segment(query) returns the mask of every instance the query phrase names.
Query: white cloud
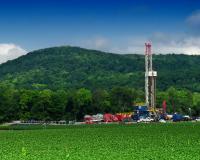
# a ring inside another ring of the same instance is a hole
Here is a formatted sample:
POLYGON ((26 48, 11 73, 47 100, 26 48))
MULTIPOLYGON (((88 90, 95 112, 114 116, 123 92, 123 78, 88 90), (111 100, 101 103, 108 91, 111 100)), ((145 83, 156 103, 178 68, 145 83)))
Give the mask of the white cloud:
POLYGON ((14 44, 0 44, 0 63, 3 63, 9 60, 15 59, 16 58, 27 53, 27 51, 22 48, 21 47, 14 44))
POLYGON ((151 34, 147 36, 145 35, 131 37, 123 37, 123 40, 120 36, 116 42, 116 39, 112 40, 112 41, 102 37, 98 37, 94 39, 88 40, 86 45, 83 45, 83 47, 96 49, 115 53, 126 54, 126 53, 133 54, 133 53, 144 54, 145 46, 144 48, 144 43, 147 42, 152 42, 152 48, 154 53, 161 54, 168 54, 173 53, 178 54, 199 55, 200 55, 200 10, 197 10, 187 17, 186 18, 186 23, 189 27, 187 33, 179 33, 172 34, 174 33, 156 32, 151 34))
POLYGON ((113 44, 108 51, 113 53, 128 54, 134 54, 132 53, 142 54, 144 51, 144 43, 147 42, 147 38, 141 37, 133 37, 135 38, 130 38, 124 39, 117 44, 113 44))
POLYGON ((173 53, 180 54, 180 53, 192 55, 200 55, 200 37, 195 37, 191 35, 173 35, 161 33, 156 33, 151 35, 149 39, 149 40, 153 42, 153 44, 155 51, 153 52, 158 53, 173 53))
POLYGON ((95 48, 103 48, 107 46, 108 42, 108 40, 104 38, 97 38, 97 40, 96 38, 94 42, 95 48))
POLYGON ((157 32, 147 37, 143 36, 139 37, 133 37, 131 40, 130 38, 125 40, 120 44, 111 46, 108 50, 109 51, 115 53, 125 54, 126 53, 132 54, 135 53, 140 54, 144 54, 145 46, 144 47, 145 42, 150 42, 152 43, 152 47, 153 53, 160 54, 169 54, 173 53, 178 54, 199 55, 200 55, 200 37, 196 37, 189 35, 174 35, 166 34, 161 32, 157 32))
POLYGON ((200 10, 194 12, 188 17, 187 17, 186 21, 190 26, 195 27, 200 27, 200 10))
POLYGON ((101 36, 99 37, 97 37, 89 39, 83 42, 82 42, 81 46, 85 47, 86 48, 101 50, 105 51, 108 50, 109 46, 109 41, 108 39, 101 36))

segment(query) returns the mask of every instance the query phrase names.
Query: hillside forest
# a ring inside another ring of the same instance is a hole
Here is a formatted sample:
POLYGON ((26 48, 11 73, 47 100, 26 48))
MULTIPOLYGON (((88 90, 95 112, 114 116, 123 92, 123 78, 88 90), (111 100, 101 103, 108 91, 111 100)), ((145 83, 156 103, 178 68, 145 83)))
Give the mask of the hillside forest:
MULTIPOLYGON (((75 47, 64 46, 38 50, 27 54, 16 59, 0 65, 0 123, 19 119, 24 120, 81 120, 85 114, 109 113, 126 112, 133 111, 133 106, 139 104, 144 104, 144 56, 133 54, 129 55, 125 54, 122 55, 91 50, 75 47)), ((164 99, 167 103, 167 112, 172 113, 176 112, 184 114, 191 114, 198 117, 200 110, 200 56, 193 56, 169 54, 170 55, 153 55, 154 69, 158 71, 157 88, 157 107, 161 107, 164 99), (191 107, 191 113, 188 112, 191 107)))

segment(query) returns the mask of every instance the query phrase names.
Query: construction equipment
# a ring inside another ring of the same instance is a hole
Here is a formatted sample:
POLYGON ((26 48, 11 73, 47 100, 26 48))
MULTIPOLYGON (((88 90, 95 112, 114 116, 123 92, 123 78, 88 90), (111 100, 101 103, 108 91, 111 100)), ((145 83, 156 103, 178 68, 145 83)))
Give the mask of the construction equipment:
POLYGON ((120 122, 125 120, 126 118, 126 120, 130 118, 131 118, 133 113, 131 112, 127 112, 123 113, 116 113, 115 115, 118 119, 120 122))
POLYGON ((108 113, 107 113, 103 115, 103 121, 107 123, 110 122, 118 122, 119 121, 117 117, 115 115, 108 113))
POLYGON ((182 121, 183 119, 183 115, 175 113, 174 112, 172 119, 173 119, 173 123, 174 122, 182 121))
POLYGON ((135 106, 134 108, 134 112, 132 116, 133 120, 137 121, 141 119, 147 119, 145 118, 149 117, 149 112, 147 106, 135 106))
POLYGON ((99 123, 103 121, 103 114, 98 114, 94 115, 85 115, 84 118, 85 123, 88 124, 99 123))
POLYGON ((152 56, 151 45, 150 43, 145 43, 145 93, 146 105, 149 111, 151 116, 156 117, 156 82, 157 72, 153 70, 152 60, 152 56))

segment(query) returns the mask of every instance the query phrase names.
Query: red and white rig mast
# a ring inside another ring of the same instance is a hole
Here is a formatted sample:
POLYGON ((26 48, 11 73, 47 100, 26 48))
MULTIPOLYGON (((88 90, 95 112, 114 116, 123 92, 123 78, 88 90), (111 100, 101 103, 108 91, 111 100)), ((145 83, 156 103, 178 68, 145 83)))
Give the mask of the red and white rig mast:
POLYGON ((149 43, 145 43, 145 94, 146 104, 148 108, 151 113, 155 114, 156 100, 156 82, 157 72, 155 71, 153 71, 152 61, 152 57, 151 44, 149 43))

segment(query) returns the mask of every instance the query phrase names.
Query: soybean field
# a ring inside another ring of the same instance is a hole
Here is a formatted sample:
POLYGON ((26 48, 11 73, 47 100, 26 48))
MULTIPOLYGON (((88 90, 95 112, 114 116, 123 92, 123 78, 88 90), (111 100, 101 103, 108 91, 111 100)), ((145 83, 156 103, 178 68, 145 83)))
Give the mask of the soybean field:
POLYGON ((133 159, 142 160, 156 160, 160 159, 165 160, 195 160, 200 159, 200 123, 189 123, 174 123, 160 124, 156 123, 148 124, 113 125, 92 125, 70 126, 23 126, 19 126, 0 128, 0 159, 3 160, 129 160, 133 159))

